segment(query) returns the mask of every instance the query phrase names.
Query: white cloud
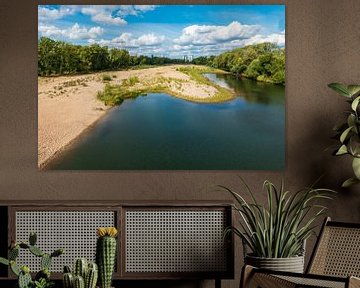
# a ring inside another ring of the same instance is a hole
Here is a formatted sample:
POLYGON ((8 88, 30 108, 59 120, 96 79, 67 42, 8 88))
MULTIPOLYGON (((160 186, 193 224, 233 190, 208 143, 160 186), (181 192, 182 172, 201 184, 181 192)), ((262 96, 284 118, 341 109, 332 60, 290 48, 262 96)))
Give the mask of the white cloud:
POLYGON ((41 21, 48 21, 60 19, 68 15, 73 15, 76 11, 76 7, 74 6, 62 6, 58 9, 54 8, 50 8, 42 6, 38 6, 38 19, 41 21))
POLYGON ((75 23, 72 27, 68 28, 62 29, 53 25, 39 25, 39 34, 40 32, 41 36, 58 38, 66 37, 65 38, 76 40, 83 39, 92 39, 96 38, 100 36, 104 33, 104 29, 100 27, 92 27, 90 28, 82 27, 77 23, 75 23))
POLYGON ((267 35, 256 35, 250 38, 245 41, 245 45, 250 45, 262 43, 267 42, 269 42, 277 44, 279 46, 284 46, 285 44, 285 31, 283 31, 279 33, 275 33, 267 35))
POLYGON ((138 16, 148 11, 153 11, 156 7, 155 5, 93 5, 89 6, 86 6, 81 9, 81 12, 86 15, 91 15, 91 20, 97 23, 108 25, 124 25, 128 23, 124 18, 130 15, 134 16, 138 16))
POLYGON ((128 24, 126 23, 128 22, 123 19, 118 17, 114 17, 108 14, 102 13, 101 13, 94 15, 92 18, 93 21, 99 23, 110 25, 123 25, 128 24))
POLYGON ((255 35, 261 28, 257 25, 244 25, 236 21, 232 21, 229 25, 225 26, 205 25, 192 25, 187 27, 182 30, 182 35, 178 38, 174 39, 174 43, 181 45, 187 45, 191 44, 196 45, 209 45, 239 39, 246 39, 251 37, 255 35))
MULTIPOLYGON (((197 40, 195 41, 195 37, 192 38, 193 41, 179 41, 181 37, 177 38, 178 41, 172 41, 176 44, 170 45, 168 51, 169 55, 175 56, 188 55, 193 55, 194 57, 201 56, 217 55, 229 50, 250 45, 268 42, 274 43, 281 47, 285 45, 285 30, 277 33, 273 33, 268 35, 258 34, 254 34, 247 38, 233 39, 232 41, 231 38, 227 41, 222 41, 221 38, 218 42, 214 41, 214 37, 207 37, 215 31, 219 31, 213 27, 215 26, 197 26, 196 29, 192 28, 188 30, 185 34, 184 30, 193 26, 189 26, 183 30, 182 36, 186 34, 187 35, 198 35, 202 33, 207 35, 206 37, 200 36, 196 38, 197 40), (196 31, 196 34, 191 32, 196 31)), ((224 35, 222 39, 229 38, 224 35)), ((229 25, 224 27, 229 27, 229 25)))
POLYGON ((124 17, 129 15, 136 16, 140 15, 146 12, 154 10, 157 6, 155 5, 122 5, 118 7, 117 15, 124 17))
POLYGON ((91 16, 91 20, 97 23, 99 23, 109 25, 124 25, 128 23, 123 19, 114 15, 113 16, 113 11, 116 10, 117 6, 109 5, 94 5, 92 6, 87 6, 82 8, 81 11, 84 14, 89 15, 91 16))
POLYGON ((135 37, 130 33, 122 33, 120 36, 115 38, 110 41, 110 43, 115 45, 116 46, 124 48, 135 48, 145 46, 157 46, 161 45, 164 41, 165 40, 165 36, 161 35, 156 35, 153 33, 141 35, 141 36, 137 38, 135 37))

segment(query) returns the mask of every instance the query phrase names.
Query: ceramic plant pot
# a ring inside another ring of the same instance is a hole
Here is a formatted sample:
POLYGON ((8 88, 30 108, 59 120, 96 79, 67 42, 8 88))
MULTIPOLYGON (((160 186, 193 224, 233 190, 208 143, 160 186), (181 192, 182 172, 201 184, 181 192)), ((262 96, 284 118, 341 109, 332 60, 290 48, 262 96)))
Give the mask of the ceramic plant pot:
POLYGON ((304 271, 304 256, 298 256, 286 258, 269 258, 257 257, 249 255, 246 255, 245 259, 245 263, 252 266, 259 268, 272 270, 277 271, 295 272, 299 273, 303 273, 304 271))

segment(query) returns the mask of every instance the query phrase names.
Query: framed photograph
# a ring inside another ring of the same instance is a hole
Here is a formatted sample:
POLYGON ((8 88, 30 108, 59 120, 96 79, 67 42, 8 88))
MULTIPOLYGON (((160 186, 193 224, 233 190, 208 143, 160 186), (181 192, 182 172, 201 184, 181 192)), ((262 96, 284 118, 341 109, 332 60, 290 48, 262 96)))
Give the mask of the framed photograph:
POLYGON ((285 5, 38 5, 38 167, 42 170, 281 170, 285 168, 285 5))

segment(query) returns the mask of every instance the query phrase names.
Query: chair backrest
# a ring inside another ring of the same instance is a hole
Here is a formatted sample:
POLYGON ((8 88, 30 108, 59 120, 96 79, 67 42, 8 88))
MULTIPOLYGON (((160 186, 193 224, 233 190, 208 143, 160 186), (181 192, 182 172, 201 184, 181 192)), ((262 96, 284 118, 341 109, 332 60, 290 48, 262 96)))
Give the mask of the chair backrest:
POLYGON ((360 277, 360 224, 351 223, 333 222, 330 218, 326 218, 322 228, 312 256, 311 257, 307 271, 307 273, 322 275, 337 276, 353 276, 360 277))

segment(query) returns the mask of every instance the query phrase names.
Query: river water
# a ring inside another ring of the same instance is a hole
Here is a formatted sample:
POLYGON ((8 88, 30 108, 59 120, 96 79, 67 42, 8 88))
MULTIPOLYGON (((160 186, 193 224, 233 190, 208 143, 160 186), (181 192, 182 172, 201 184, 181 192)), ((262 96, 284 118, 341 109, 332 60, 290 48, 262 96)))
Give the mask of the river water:
POLYGON ((140 96, 134 99, 124 101, 120 106, 115 107, 92 128, 78 139, 78 141, 49 164, 45 169, 80 170, 281 170, 285 168, 285 88, 282 86, 257 82, 245 79, 238 79, 232 75, 206 74, 209 79, 225 87, 233 89, 238 97, 228 102, 212 104, 200 104, 179 99, 163 93, 151 93, 146 96, 140 96))

